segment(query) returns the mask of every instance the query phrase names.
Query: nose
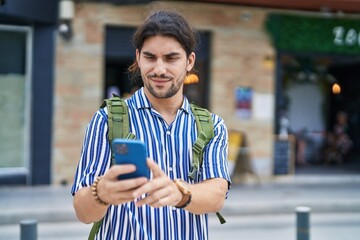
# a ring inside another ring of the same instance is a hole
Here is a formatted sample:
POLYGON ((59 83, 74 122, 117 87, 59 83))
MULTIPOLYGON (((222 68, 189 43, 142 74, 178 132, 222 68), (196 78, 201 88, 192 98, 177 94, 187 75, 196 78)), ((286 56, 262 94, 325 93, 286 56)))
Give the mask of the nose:
POLYGON ((166 73, 166 68, 165 64, 162 59, 157 59, 156 63, 155 61, 154 69, 154 73, 158 75, 159 76, 160 76, 166 73))

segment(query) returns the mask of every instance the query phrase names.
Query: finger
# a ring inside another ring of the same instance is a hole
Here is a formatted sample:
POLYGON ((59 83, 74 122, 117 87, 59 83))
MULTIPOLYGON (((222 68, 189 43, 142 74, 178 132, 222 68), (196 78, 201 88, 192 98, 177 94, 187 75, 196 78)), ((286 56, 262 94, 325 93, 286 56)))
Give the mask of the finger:
MULTIPOLYGON (((171 196, 171 186, 164 181, 163 182, 162 180, 163 184, 159 185, 154 184, 154 182, 150 182, 154 185, 152 186, 157 186, 155 190, 147 192, 147 196, 143 198, 138 200, 136 204, 139 206, 146 204, 156 207, 167 205, 171 202, 173 198, 171 196)), ((137 189, 135 192, 143 190, 141 189, 137 189)), ((156 181, 160 182, 159 180, 156 181)), ((142 188, 145 189, 147 188, 142 188)))
POLYGON ((171 206, 173 205, 175 200, 174 195, 175 194, 172 194, 171 188, 167 187, 161 189, 156 192, 151 194, 155 196, 152 198, 157 200, 149 203, 148 203, 150 206, 155 207, 159 207, 168 205, 171 206))
POLYGON ((147 159, 147 164, 152 173, 154 178, 157 177, 165 175, 165 174, 161 169, 152 159, 148 158, 147 159))
POLYGON ((166 206, 171 206, 172 204, 171 205, 172 201, 172 198, 170 196, 166 196, 168 197, 161 198, 157 200, 157 201, 150 204, 148 204, 152 207, 156 208, 166 206))
POLYGON ((113 205, 119 205, 125 203, 131 202, 135 200, 131 198, 123 198, 122 196, 120 197, 115 200, 115 204, 113 205))
POLYGON ((136 202, 136 206, 139 207, 143 205, 153 205, 157 202, 160 201, 161 198, 156 197, 152 195, 150 196, 148 196, 141 199, 137 199, 136 202))
POLYGON ((150 193, 154 192, 160 188, 162 187, 163 178, 158 178, 157 179, 153 179, 135 190, 133 193, 133 197, 135 198, 139 198, 141 196, 146 193, 150 193))
POLYGON ((136 171, 136 166, 132 164, 122 164, 120 165, 113 165, 107 172, 107 176, 103 176, 111 179, 117 179, 119 175, 121 175, 129 173, 136 171))
POLYGON ((133 193, 134 189, 136 189, 148 182, 148 179, 145 177, 138 177, 140 178, 135 178, 123 180, 118 180, 118 181, 113 183, 114 185, 114 189, 116 189, 118 193, 119 192, 129 191, 130 194, 129 197, 133 198, 133 193), (131 189, 131 193, 130 191, 131 189))
POLYGON ((131 197, 131 193, 121 192, 117 193, 113 193, 109 195, 110 200, 111 198, 111 202, 113 205, 117 205, 122 204, 127 202, 131 202, 135 200, 131 197))
POLYGON ((136 203, 137 206, 140 206, 146 204, 156 207, 167 205, 169 203, 168 201, 169 197, 171 194, 171 189, 166 185, 161 186, 163 187, 158 188, 158 190, 150 192, 149 191, 147 196, 143 198, 138 200, 136 203))
POLYGON ((172 205, 174 200, 172 196, 168 194, 163 194, 169 191, 163 190, 161 192, 159 191, 155 193, 157 194, 152 194, 146 197, 147 198, 140 199, 136 202, 136 206, 140 207, 141 206, 146 204, 156 208, 169 205, 172 205))
POLYGON ((125 202, 135 201, 134 200, 133 193, 134 189, 135 189, 144 184, 148 181, 148 179, 144 177, 140 177, 142 178, 137 178, 125 180, 108 181, 106 190, 108 197, 107 197, 109 201, 107 202, 110 202, 114 204, 121 204, 125 202))

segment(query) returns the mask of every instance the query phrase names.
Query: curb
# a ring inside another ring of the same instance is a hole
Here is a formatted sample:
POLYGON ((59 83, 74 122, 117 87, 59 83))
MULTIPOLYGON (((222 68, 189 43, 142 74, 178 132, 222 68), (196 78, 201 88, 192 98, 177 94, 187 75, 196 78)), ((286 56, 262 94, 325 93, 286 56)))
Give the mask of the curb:
POLYGON ((0 215, 0 225, 13 224, 19 224, 22 220, 31 219, 35 219, 39 222, 69 222, 78 221, 76 217, 73 209, 64 208, 62 209, 56 208, 58 209, 51 209, 43 210, 33 209, 24 211, 23 209, 17 210, 12 210, 2 211, 0 215))
POLYGON ((240 203, 230 202, 226 202, 224 208, 220 211, 226 215, 232 216, 251 215, 257 215, 280 214, 291 214, 295 212, 295 208, 299 206, 305 206, 310 207, 312 213, 349 213, 360 212, 360 200, 347 200, 343 199, 345 200, 340 200, 328 202, 312 200, 298 201, 288 201, 265 203, 252 203, 244 202, 240 203))

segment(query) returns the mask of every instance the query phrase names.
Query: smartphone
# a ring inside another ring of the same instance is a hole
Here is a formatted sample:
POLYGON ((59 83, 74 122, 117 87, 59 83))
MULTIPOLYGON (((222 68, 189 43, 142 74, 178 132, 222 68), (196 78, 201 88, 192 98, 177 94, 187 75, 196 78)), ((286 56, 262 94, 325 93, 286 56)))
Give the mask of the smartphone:
POLYGON ((150 176, 150 172, 148 167, 146 163, 147 154, 146 145, 139 140, 119 139, 114 139, 112 143, 113 147, 115 163, 118 164, 132 164, 136 166, 136 171, 131 173, 120 175, 118 177, 120 180, 140 177, 144 177, 149 178, 150 176))

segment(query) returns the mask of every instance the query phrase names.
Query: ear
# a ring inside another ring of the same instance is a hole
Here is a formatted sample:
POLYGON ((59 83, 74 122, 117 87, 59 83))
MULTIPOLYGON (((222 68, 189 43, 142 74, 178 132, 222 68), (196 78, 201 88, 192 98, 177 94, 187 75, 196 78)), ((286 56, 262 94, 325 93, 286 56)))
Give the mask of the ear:
POLYGON ((190 72, 193 68, 195 63, 196 56, 194 52, 192 52, 189 56, 188 58, 186 70, 188 71, 186 72, 190 72))

